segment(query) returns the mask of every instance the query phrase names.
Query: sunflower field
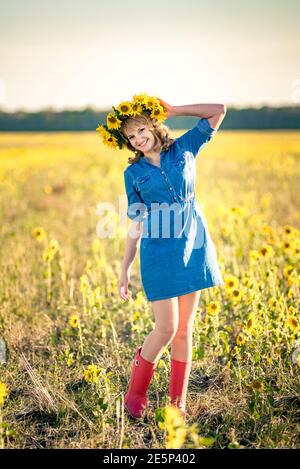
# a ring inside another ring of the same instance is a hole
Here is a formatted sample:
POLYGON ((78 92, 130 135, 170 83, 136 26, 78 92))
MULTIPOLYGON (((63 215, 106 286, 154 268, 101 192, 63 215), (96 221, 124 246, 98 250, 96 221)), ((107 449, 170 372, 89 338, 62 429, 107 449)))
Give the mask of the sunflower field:
MULTIPOLYGON (((184 420, 168 403, 170 353, 167 348, 161 359, 149 389, 149 407, 143 421, 132 421, 124 411, 124 395, 127 389, 134 352, 155 325, 151 305, 146 299, 140 281, 138 252, 131 273, 132 300, 124 302, 118 294, 117 287, 130 219, 123 215, 127 203, 122 174, 131 153, 103 146, 95 132, 0 133, 1 250, 0 309, 0 448, 235 448, 300 448, 300 316, 300 131, 220 131, 197 156, 197 199, 207 220, 225 282, 224 286, 202 290, 193 334, 193 361, 187 400, 188 417, 184 420), (106 207, 106 236, 99 236, 100 205, 106 207)), ((175 138, 184 131, 171 131, 175 138)))

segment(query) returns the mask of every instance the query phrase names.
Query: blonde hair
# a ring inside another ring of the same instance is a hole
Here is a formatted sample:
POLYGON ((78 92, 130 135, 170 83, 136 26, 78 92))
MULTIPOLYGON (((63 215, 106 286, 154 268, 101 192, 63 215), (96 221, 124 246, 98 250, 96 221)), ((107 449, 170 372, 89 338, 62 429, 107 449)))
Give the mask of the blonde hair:
POLYGON ((155 141, 155 148, 160 145, 161 147, 161 151, 167 150, 172 144, 176 140, 169 136, 169 128, 165 125, 154 120, 154 121, 150 118, 150 114, 146 111, 141 111, 143 112, 134 117, 131 117, 123 121, 119 130, 126 139, 125 145, 127 149, 133 152, 135 156, 128 158, 128 163, 132 164, 139 161, 141 157, 144 156, 142 151, 138 150, 132 146, 128 138, 125 134, 129 127, 131 127, 134 125, 148 125, 149 129, 152 133, 154 137, 155 141))

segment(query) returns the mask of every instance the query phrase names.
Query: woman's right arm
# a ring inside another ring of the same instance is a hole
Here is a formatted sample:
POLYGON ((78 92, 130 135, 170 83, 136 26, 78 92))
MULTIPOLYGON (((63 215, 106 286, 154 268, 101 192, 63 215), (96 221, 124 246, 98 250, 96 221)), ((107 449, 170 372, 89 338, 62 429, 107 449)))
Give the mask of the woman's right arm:
POLYGON ((129 228, 127 237, 125 250, 124 257, 122 263, 121 273, 118 286, 118 290, 120 295, 122 299, 127 300, 131 299, 131 293, 128 289, 128 285, 130 278, 130 273, 133 262, 139 245, 142 232, 142 222, 138 222, 133 220, 129 228))

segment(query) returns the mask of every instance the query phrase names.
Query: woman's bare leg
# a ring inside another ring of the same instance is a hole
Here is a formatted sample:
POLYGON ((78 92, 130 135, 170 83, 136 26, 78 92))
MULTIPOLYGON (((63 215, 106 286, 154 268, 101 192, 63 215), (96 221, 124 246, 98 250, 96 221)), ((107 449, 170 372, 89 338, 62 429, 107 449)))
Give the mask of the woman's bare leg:
POLYGON ((174 297, 169 299, 153 301, 152 303, 152 307, 155 319, 155 327, 146 338, 143 345, 141 353, 142 358, 153 363, 159 360, 165 349, 172 341, 177 331, 179 322, 178 303, 178 297, 174 297))
POLYGON ((183 362, 192 361, 192 336, 195 317, 200 297, 200 290, 184 295, 178 297, 179 317, 179 323, 177 331, 171 343, 171 358, 183 362))

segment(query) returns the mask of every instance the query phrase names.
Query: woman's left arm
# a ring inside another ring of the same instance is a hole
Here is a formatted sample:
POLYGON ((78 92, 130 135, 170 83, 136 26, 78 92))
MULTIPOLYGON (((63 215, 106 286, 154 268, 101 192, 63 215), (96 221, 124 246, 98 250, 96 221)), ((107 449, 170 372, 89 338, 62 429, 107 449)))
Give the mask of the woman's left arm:
POLYGON ((162 105, 167 111, 168 118, 174 116, 193 116, 203 118, 207 118, 210 126, 214 129, 218 129, 225 116, 227 109, 225 104, 193 104, 189 105, 173 106, 160 99, 162 105))

